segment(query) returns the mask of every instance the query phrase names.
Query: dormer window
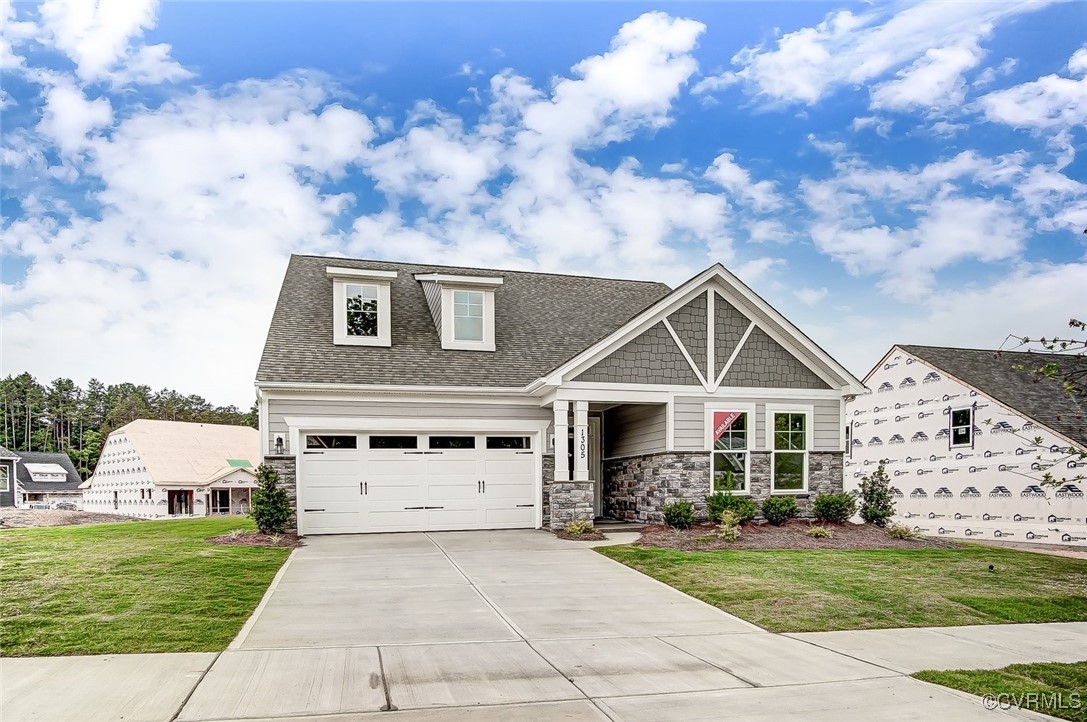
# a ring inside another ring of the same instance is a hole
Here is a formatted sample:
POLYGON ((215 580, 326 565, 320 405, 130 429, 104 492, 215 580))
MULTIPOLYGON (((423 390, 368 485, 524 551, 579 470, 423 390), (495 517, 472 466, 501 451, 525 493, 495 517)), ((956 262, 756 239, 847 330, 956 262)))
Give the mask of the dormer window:
POLYGON ((453 335, 453 341, 459 341, 480 343, 484 341, 484 291, 454 290, 453 295, 454 322, 453 335))
POLYGON ((414 277, 421 283, 441 341, 443 349, 456 350, 495 351, 495 289, 504 282, 500 277, 465 276, 446 274, 419 274, 414 277))
POLYGON ((390 310, 391 283, 397 276, 397 272, 335 267, 327 267, 326 272, 333 280, 334 318, 334 344, 342 345, 391 346, 390 310))

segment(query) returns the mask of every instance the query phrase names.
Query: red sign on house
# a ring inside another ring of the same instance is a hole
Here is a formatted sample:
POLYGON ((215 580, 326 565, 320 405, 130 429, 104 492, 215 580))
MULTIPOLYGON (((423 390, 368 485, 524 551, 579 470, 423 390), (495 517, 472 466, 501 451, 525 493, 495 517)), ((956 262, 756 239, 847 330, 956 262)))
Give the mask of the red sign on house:
POLYGON ((742 412, 714 412, 713 416, 714 436, 714 441, 719 440, 729 429, 740 416, 742 412))

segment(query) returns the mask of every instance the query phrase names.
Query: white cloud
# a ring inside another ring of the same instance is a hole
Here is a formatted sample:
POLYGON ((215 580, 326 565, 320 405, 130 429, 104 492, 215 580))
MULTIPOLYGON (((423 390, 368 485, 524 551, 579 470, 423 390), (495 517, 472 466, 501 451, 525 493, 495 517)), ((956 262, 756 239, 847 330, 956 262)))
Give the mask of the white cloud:
POLYGON ((62 81, 43 91, 46 101, 42 118, 37 127, 38 132, 55 142, 63 155, 69 156, 88 146, 87 135, 97 129, 111 125, 113 120, 112 105, 106 97, 89 101, 82 91, 71 82, 62 81))
MULTIPOLYGON (((988 120, 1019 128, 1038 130, 1061 130, 1081 126, 1087 122, 1087 76, 1078 80, 1052 74, 1003 90, 995 91, 981 97, 978 102, 988 120)), ((1074 75, 1087 71, 1087 49, 1080 49, 1069 59, 1068 68, 1074 75)))
POLYGON ((676 174, 683 173, 686 169, 684 162, 669 162, 661 165, 660 170, 662 173, 669 174, 676 174))
POLYGON ((836 176, 823 181, 803 180, 800 191, 814 218, 808 230, 817 249, 840 262, 853 275, 879 274, 881 288, 897 298, 920 299, 935 286, 938 272, 967 260, 988 263, 1018 258, 1031 231, 1029 207, 1021 195, 1013 201, 998 194, 988 198, 973 192, 977 186, 1005 186, 1008 197, 1016 195, 1028 171, 1022 154, 990 159, 966 151, 950 159, 911 169, 873 168, 853 158, 838 163, 836 176))
POLYGON ((826 287, 813 288, 807 287, 803 287, 794 291, 794 295, 803 303, 810 306, 816 305, 826 298, 829 292, 826 287))
POLYGON ((927 51, 965 47, 986 36, 991 26, 1013 16, 1038 9, 1047 3, 1035 0, 989 0, 967 3, 950 3, 939 0, 925 0, 912 4, 899 2, 857 14, 847 10, 831 13, 815 26, 788 32, 777 39, 776 47, 745 47, 731 61, 741 69, 699 83, 699 90, 706 91, 739 81, 747 90, 769 101, 813 104, 840 87, 861 85, 914 62, 920 63, 900 79, 904 84, 887 90, 887 103, 913 97, 912 84, 944 86, 951 70, 965 61, 954 52, 923 59, 927 51))
POLYGON ((976 88, 980 88, 990 85, 1000 77, 1008 76, 1018 66, 1018 61, 1013 58, 1006 58, 997 66, 991 66, 983 69, 972 82, 971 85, 976 88))
POLYGON ((774 219, 757 219, 748 221, 746 225, 748 233, 748 237, 751 242, 758 243, 772 242, 779 243, 786 243, 792 240, 792 234, 781 221, 774 219))
POLYGON ((877 116, 872 116, 858 117, 854 118, 851 124, 851 128, 855 131, 859 131, 870 128, 879 136, 885 138, 889 138, 893 125, 893 121, 889 118, 877 116))
POLYGON ((339 247, 333 224, 350 202, 350 197, 321 191, 325 183, 341 176, 348 165, 359 162, 372 132, 365 116, 329 103, 324 90, 301 77, 239 84, 220 93, 198 92, 117 122, 109 136, 86 140, 82 173, 95 179, 89 192, 96 209, 58 219, 46 208, 34 209, 5 228, 5 252, 32 263, 24 280, 4 286, 4 361, 8 369, 29 368, 42 377, 71 376, 71 348, 99 350, 81 355, 81 373, 115 381, 170 377, 176 385, 225 402, 246 404, 253 372, 253 349, 260 349, 286 254, 292 251, 328 252, 339 247))
POLYGON ((131 82, 152 83, 181 80, 190 77, 191 73, 169 57, 170 46, 163 44, 151 46, 134 45, 146 30, 155 26, 158 4, 156 0, 87 0, 83 2, 70 2, 66 0, 46 0, 38 7, 43 34, 52 45, 67 55, 76 64, 76 73, 83 82, 109 81, 118 86, 131 82))
POLYGON ((727 190, 736 201, 750 206, 755 210, 761 212, 776 210, 782 206, 783 201, 777 193, 773 182, 765 180, 754 182, 749 172, 738 164, 732 153, 722 153, 714 159, 713 164, 705 171, 705 176, 727 190))
POLYGON ((984 54, 978 44, 978 37, 966 39, 959 45, 928 49, 925 54, 911 65, 896 74, 896 79, 878 84, 871 90, 871 107, 876 109, 904 111, 914 109, 932 110, 962 104, 966 93, 965 72, 977 66, 984 54))

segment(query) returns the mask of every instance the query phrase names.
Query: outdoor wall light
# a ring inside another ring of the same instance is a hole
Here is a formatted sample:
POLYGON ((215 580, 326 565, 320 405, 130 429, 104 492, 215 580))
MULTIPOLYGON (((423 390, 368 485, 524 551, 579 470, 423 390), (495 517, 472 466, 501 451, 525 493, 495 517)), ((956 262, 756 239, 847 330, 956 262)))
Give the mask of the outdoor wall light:
POLYGON ((282 436, 277 436, 275 440, 274 451, 275 449, 275 454, 280 455, 284 454, 284 441, 282 436))

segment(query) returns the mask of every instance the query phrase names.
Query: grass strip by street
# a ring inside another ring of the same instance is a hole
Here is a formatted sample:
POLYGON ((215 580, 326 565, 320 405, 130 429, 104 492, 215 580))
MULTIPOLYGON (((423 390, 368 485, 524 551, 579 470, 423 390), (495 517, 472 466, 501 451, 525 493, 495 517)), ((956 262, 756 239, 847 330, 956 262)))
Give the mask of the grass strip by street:
POLYGON ((983 697, 988 707, 1005 709, 1018 707, 1077 722, 1087 722, 1087 662, 1019 664, 995 670, 922 671, 912 675, 919 679, 983 697))
POLYGON ((630 546, 599 547, 595 550, 725 611, 774 632, 796 632, 1030 622, 1087 621, 1087 561, 969 544, 954 549, 818 550, 737 550, 694 552, 630 546))
POLYGON ((0 641, 0 656, 29 656, 121 653, 221 651, 227 646, 259 602, 290 549, 213 545, 204 540, 239 528, 254 529, 251 520, 235 517, 23 529, 0 531, 0 641))

